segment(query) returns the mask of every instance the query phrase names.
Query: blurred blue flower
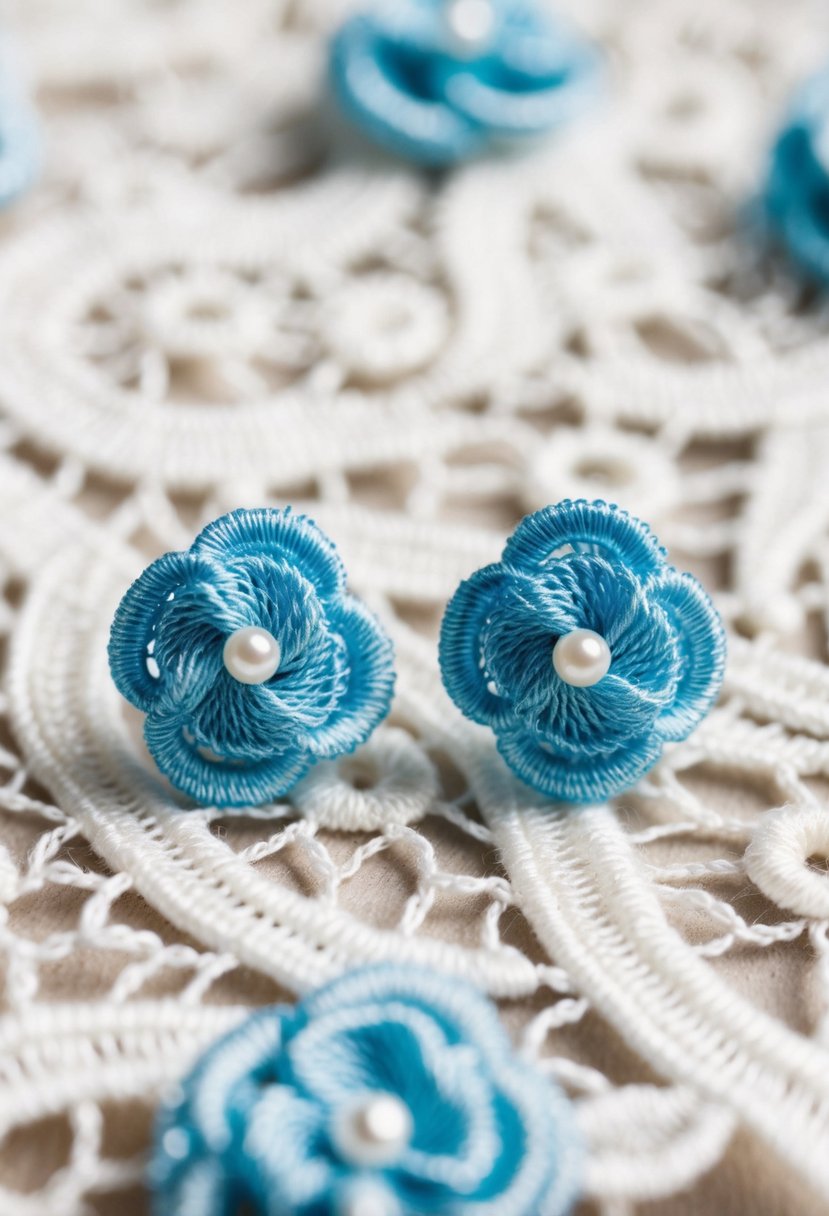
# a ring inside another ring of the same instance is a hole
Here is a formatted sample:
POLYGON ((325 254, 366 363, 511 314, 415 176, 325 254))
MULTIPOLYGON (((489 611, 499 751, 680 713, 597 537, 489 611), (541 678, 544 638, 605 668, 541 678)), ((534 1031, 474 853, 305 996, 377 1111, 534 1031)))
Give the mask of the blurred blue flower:
POLYGON ((580 1154, 573 1116, 564 1095, 514 1055, 492 1007, 476 992, 455 981, 413 968, 387 965, 355 971, 305 999, 296 1009, 276 1007, 254 1015, 207 1052, 160 1115, 150 1173, 156 1216, 223 1216, 242 1211, 258 1216, 416 1216, 427 1212, 448 1216, 560 1216, 570 1208, 577 1186, 580 1154))
POLYGON ((825 284, 829 283, 829 67, 807 81, 800 89, 792 102, 786 122, 773 147, 765 195, 765 212, 771 229, 781 240, 792 258, 808 275, 825 284))
POLYGON ((0 35, 0 209, 13 202, 31 186, 38 172, 40 160, 40 138, 37 120, 21 78, 19 58, 15 45, 5 35, 0 35))
POLYGON ((330 758, 355 750, 388 712, 394 686, 393 648, 373 615, 345 590, 345 571, 333 544, 310 520, 287 509, 237 510, 207 525, 187 552, 167 554, 151 564, 125 594, 112 625, 108 656, 114 680, 122 695, 147 714, 145 736, 150 752, 171 783, 200 803, 222 806, 261 804, 285 793, 318 758, 330 758))
POLYGON ((615 507, 602 502, 566 501, 526 517, 508 542, 500 562, 480 569, 459 586, 444 615, 440 644, 440 662, 444 683, 452 699, 469 718, 493 728, 500 752, 515 773, 535 789, 565 802, 599 801, 632 786, 659 757, 664 741, 684 739, 704 716, 720 689, 725 661, 725 634, 715 608, 695 578, 675 572, 647 526, 615 507))
POLYGON ((574 116, 595 93, 598 59, 592 48, 531 0, 394 0, 348 20, 332 41, 330 69, 334 90, 345 113, 374 140, 395 153, 427 166, 444 166, 470 157, 497 143, 537 136, 574 116))

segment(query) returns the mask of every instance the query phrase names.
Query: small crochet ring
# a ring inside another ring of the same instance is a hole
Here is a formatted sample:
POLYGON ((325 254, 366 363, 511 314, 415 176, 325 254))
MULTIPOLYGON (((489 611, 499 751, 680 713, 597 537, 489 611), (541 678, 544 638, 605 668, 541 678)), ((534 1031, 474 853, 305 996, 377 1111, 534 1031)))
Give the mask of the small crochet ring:
POLYGON ((374 832, 417 820, 426 815, 439 795, 439 775, 432 761, 405 731, 383 724, 360 750, 359 755, 317 763, 291 793, 291 801, 306 818, 327 829, 353 832, 374 832))
POLYGON ((819 870, 808 865, 811 857, 829 858, 829 823, 824 807, 819 805, 787 806, 767 813, 759 820, 745 855, 746 871, 759 890, 781 907, 789 910, 800 916, 829 921, 829 875, 823 867, 819 870))
POLYGON ((473 1216, 566 1216, 581 1187, 583 1152, 574 1111, 563 1092, 515 1053, 490 1003, 462 982, 415 967, 391 964, 355 969, 304 999, 296 1008, 274 1007, 258 1011, 210 1048, 160 1111, 148 1177, 157 1216, 223 1216, 244 1212, 254 1216, 410 1216, 416 1213, 473 1216))
POLYGON ((720 691, 725 663, 725 634, 719 616, 698 581, 673 569, 647 526, 606 502, 568 501, 545 508, 525 518, 507 544, 500 562, 480 569, 460 585, 447 608, 442 625, 439 655, 444 685, 455 703, 470 719, 493 728, 501 754, 516 774, 536 790, 564 802, 597 802, 628 789, 657 761, 665 742, 684 739, 701 720, 720 691))
POLYGON ((399 155, 428 166, 446 166, 478 154, 498 144, 536 137, 576 115, 595 94, 598 60, 594 50, 532 0, 391 0, 372 11, 350 17, 335 36, 331 44, 330 73, 333 90, 344 113, 374 141, 399 155))
POLYGON ((167 554, 151 564, 125 594, 112 625, 109 656, 113 680, 124 697, 146 714, 145 739, 159 768, 176 788, 203 804, 225 807, 265 803, 285 794, 316 761, 345 755, 364 742, 389 710, 394 684, 392 645, 373 616, 345 588, 345 570, 332 542, 310 520, 287 509, 236 510, 205 527, 187 552, 167 554))

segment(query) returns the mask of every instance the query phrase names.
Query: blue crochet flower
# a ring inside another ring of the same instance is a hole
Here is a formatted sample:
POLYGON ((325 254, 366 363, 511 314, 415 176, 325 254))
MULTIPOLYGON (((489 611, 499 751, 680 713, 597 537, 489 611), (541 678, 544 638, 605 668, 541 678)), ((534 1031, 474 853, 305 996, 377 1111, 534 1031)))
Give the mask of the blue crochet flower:
POLYGON ((459 586, 444 615, 440 644, 440 662, 444 683, 452 699, 467 716, 494 729, 500 753, 518 776, 542 793, 567 802, 599 801, 630 787, 659 757, 664 741, 684 739, 703 717, 718 693, 723 678, 725 643, 722 624, 706 593, 692 576, 679 574, 666 563, 664 551, 645 525, 616 507, 602 502, 566 501, 526 517, 507 544, 500 562, 479 570, 459 586))
POLYGON ((345 590, 345 571, 332 542, 310 520, 287 509, 236 510, 206 526, 187 552, 167 554, 151 564, 125 594, 112 625, 109 654, 112 676, 122 695, 147 714, 144 738, 160 769, 175 786, 201 803, 223 806, 259 804, 284 794, 316 760, 354 751, 388 712, 394 685, 392 646, 374 617, 345 590))
POLYGON ((772 230, 781 238, 791 257, 807 274, 824 283, 829 283, 829 67, 805 83, 792 103, 787 121, 773 148, 765 199, 765 211, 772 230))
POLYGON ((531 0, 393 0, 372 12, 351 17, 334 37, 331 49, 330 70, 334 91, 345 113, 374 140, 392 151, 425 165, 442 166, 473 156, 494 143, 538 135, 571 118, 595 91, 598 58, 591 48, 531 0))
POLYGON ((20 77, 17 53, 12 43, 4 36, 0 35, 0 208, 8 205, 29 188, 37 174, 40 156, 40 142, 37 122, 20 77))
POLYGON ((277 1007, 258 1012, 207 1052, 160 1115, 149 1173, 156 1216, 359 1216, 369 1212, 374 1216, 560 1216, 569 1209, 576 1191, 580 1155, 573 1116, 564 1095, 514 1055, 492 1007, 472 988, 424 971, 388 965, 358 970, 306 998, 296 1009, 277 1007))

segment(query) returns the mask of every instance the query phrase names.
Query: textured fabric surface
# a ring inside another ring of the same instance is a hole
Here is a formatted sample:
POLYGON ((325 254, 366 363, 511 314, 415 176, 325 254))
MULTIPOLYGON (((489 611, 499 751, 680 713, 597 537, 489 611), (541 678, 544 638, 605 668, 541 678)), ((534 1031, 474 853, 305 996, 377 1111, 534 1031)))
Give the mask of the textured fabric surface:
POLYGON ((0 234, 0 626, 3 636, 0 712, 0 890, 4 979, 0 1037, 0 1211, 16 1216, 146 1213, 140 1180, 152 1111, 165 1085, 255 1008, 292 999, 368 960, 423 963, 488 991, 519 1050, 570 1093, 587 1151, 584 1210, 608 1216, 813 1216, 829 1201, 828 886, 829 677, 826 670, 829 314, 825 302, 755 244, 747 216, 790 90, 825 59, 829 18, 818 0, 593 0, 559 6, 605 53, 605 97, 592 113, 522 156, 476 162, 446 176, 422 175, 362 144, 323 96, 326 38, 351 4, 208 0, 6 0, 0 12, 24 49, 44 126, 43 182, 3 218, 0 234), (399 680, 391 720, 352 756, 319 764, 285 800, 247 815, 183 811, 143 748, 140 723, 110 682, 105 648, 116 604, 150 558, 187 549, 203 524, 230 509, 290 503, 312 515, 341 550, 353 592, 378 613, 396 644, 399 680), (439 618, 460 581, 497 558, 524 513, 564 498, 611 498, 653 526, 674 566, 703 578, 728 626, 729 660, 720 704, 632 790, 612 804, 565 813, 513 781, 487 728, 466 721, 441 689, 436 647, 439 618))

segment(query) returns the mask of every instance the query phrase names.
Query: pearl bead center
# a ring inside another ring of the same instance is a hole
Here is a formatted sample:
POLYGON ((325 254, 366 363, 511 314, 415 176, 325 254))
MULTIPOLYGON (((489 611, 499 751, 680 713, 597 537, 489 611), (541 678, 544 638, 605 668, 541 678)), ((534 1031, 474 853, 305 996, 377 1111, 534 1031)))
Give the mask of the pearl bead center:
POLYGON ((472 55, 486 44, 494 28, 495 18, 492 0, 448 0, 444 13, 444 20, 455 52, 461 56, 472 55))
POLYGON ((335 1120, 332 1132, 335 1145, 344 1159, 362 1167, 374 1167, 388 1165, 394 1162, 409 1142, 413 1129, 412 1115, 407 1106, 395 1095, 387 1092, 367 1095, 341 1112, 335 1120))
POLYGON ((263 683, 271 678, 279 668, 281 657, 280 645, 276 638, 267 630, 254 626, 249 626, 237 630, 227 638, 223 651, 223 660, 225 668, 234 679, 244 684, 254 685, 263 683))
POLYGON ((560 637, 553 647, 552 660, 556 672, 565 683, 575 687, 589 687, 598 683, 608 672, 612 657, 610 649, 606 641, 600 634, 588 629, 577 629, 560 637))

